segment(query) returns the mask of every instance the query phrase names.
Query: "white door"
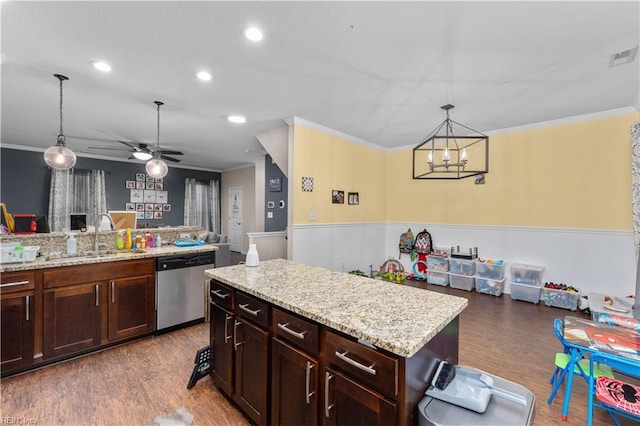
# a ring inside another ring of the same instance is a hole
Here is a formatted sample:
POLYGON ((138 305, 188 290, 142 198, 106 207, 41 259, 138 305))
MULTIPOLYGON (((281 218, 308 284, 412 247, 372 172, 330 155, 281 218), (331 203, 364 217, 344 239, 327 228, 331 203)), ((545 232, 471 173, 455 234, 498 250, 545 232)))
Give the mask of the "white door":
POLYGON ((229 203, 229 244, 230 242, 229 250, 237 252, 241 252, 243 231, 242 224, 243 211, 242 206, 242 187, 232 187, 228 189, 229 203))

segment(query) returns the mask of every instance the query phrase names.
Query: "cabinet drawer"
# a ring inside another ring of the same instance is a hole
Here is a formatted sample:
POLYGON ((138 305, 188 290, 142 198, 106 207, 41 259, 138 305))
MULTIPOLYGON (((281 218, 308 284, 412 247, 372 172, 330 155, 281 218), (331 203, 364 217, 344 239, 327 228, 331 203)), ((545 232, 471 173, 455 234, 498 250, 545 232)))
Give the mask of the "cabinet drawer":
POLYGON ((35 289, 35 275, 33 271, 26 271, 24 272, 20 272, 4 273, 0 274, 0 292, 1 294, 17 292, 27 290, 35 289))
POLYGON ((291 343, 306 352, 315 355, 319 352, 319 331, 317 325, 309 321, 279 309, 273 307, 272 314, 272 328, 273 334, 291 343))
POLYGON ((210 280, 210 298, 212 302, 228 310, 233 310, 234 304, 234 291, 229 287, 215 280, 210 280))
POLYGON ((357 342, 346 338, 327 330, 325 338, 325 353, 328 364, 332 364, 361 382, 389 396, 395 397, 398 392, 398 359, 389 356, 357 342))
POLYGON ((269 324, 268 317, 268 303, 254 297, 238 292, 236 292, 236 301, 235 312, 240 316, 264 328, 267 328, 269 324))

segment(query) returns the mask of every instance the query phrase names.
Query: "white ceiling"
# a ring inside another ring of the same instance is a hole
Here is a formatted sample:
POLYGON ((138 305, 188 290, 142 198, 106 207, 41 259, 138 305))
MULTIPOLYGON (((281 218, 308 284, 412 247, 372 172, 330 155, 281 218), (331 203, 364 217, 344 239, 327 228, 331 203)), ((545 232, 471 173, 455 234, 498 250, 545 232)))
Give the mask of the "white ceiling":
POLYGON ((622 108, 639 108, 639 62, 609 68, 609 55, 639 46, 640 23, 639 1, 611 2, 238 2, 129 2, 16 2, 0 2, 2 47, 1 90, 1 141, 4 146, 18 145, 43 149, 54 144, 59 130, 59 84, 54 72, 70 77, 64 85, 64 129, 68 146, 76 152, 127 159, 128 152, 99 150, 88 147, 123 147, 117 140, 156 144, 156 99, 165 103, 160 112, 160 146, 184 152, 180 166, 224 171, 253 163, 263 152, 255 135, 283 126, 285 120, 296 116, 386 148, 416 145, 443 120, 442 104, 455 104, 451 118, 476 130, 484 132, 622 108), (266 35, 258 45, 243 39, 242 30, 249 24, 259 25, 266 35), (107 74, 94 70, 88 62, 99 59, 108 61, 114 69, 107 74), (244 114, 249 120, 244 126, 226 121, 228 114, 244 114), (213 80, 205 84, 193 75, 202 68, 212 72, 213 80))

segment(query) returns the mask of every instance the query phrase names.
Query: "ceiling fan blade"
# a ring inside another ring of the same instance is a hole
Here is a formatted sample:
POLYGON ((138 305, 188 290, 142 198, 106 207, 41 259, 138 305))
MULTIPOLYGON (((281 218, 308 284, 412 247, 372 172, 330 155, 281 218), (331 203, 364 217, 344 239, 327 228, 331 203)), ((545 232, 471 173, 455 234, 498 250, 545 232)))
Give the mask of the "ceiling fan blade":
POLYGON ((86 148, 93 149, 105 150, 120 151, 126 151, 128 152, 131 151, 125 148, 119 148, 101 147, 90 147, 92 146, 86 148))
POLYGON ((126 141, 118 140, 117 142, 121 143, 127 146, 133 150, 136 151, 138 150, 138 148, 137 146, 132 144, 132 143, 126 141))
POLYGON ((161 154, 174 155, 184 155, 182 152, 178 151, 170 150, 160 149, 158 150, 161 154))
POLYGON ((160 157, 165 160, 173 162, 180 162, 180 160, 169 156, 164 155, 160 154, 162 155, 160 157))

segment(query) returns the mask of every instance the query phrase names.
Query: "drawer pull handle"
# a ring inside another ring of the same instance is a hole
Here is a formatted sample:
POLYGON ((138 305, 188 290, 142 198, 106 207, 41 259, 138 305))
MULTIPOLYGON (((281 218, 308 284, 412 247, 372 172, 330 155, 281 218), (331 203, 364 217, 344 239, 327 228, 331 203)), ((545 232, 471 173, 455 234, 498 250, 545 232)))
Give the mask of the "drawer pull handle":
POLYGON ((0 284, 0 288, 16 286, 22 285, 29 284, 29 281, 27 280, 23 281, 11 282, 8 283, 0 284))
POLYGON ((234 339, 234 349, 238 350, 237 349, 238 347, 244 343, 242 342, 238 342, 237 339, 237 326, 242 324, 242 322, 237 320, 234 323, 234 331, 233 335, 234 339))
POLYGON ((212 290, 211 293, 224 300, 225 299, 228 297, 229 297, 229 293, 223 293, 219 290, 212 290))
POLYGON ((376 370, 373 368, 376 364, 372 364, 369 366, 364 365, 346 356, 348 354, 348 350, 343 353, 336 351, 335 354, 338 358, 357 368, 366 372, 372 375, 376 375, 376 370))
POLYGON ((111 281, 111 300, 112 304, 115 303, 115 282, 113 281, 111 281))
POLYGON ((309 361, 307 361, 306 372, 306 395, 305 393, 306 402, 309 406, 310 402, 310 397, 314 395, 316 391, 310 391, 310 373, 313 366, 309 361))
POLYGON ((248 308, 249 304, 247 303, 245 304, 241 304, 240 303, 239 308, 248 313, 252 315, 257 317, 258 315, 261 311, 261 309, 253 310, 252 310, 248 308))
POLYGON ((29 321, 30 319, 30 295, 26 295, 28 296, 25 296, 26 300, 26 321, 29 321))
POLYGON ((95 303, 96 307, 99 307, 100 300, 99 299, 99 284, 96 284, 95 287, 95 292, 96 298, 95 303))
POLYGON ((289 328, 288 327, 289 323, 281 324, 283 323, 278 323, 278 328, 293 336, 298 338, 302 340, 304 340, 306 331, 298 332, 294 331, 289 328))
POLYGON ((225 336, 225 345, 230 340, 232 336, 228 334, 228 321, 232 318, 230 315, 226 314, 225 317, 225 332, 224 330, 225 336))
POLYGON ((335 404, 329 404, 329 381, 334 377, 328 372, 326 372, 325 379, 325 416, 330 419, 330 409, 334 407, 335 404))

